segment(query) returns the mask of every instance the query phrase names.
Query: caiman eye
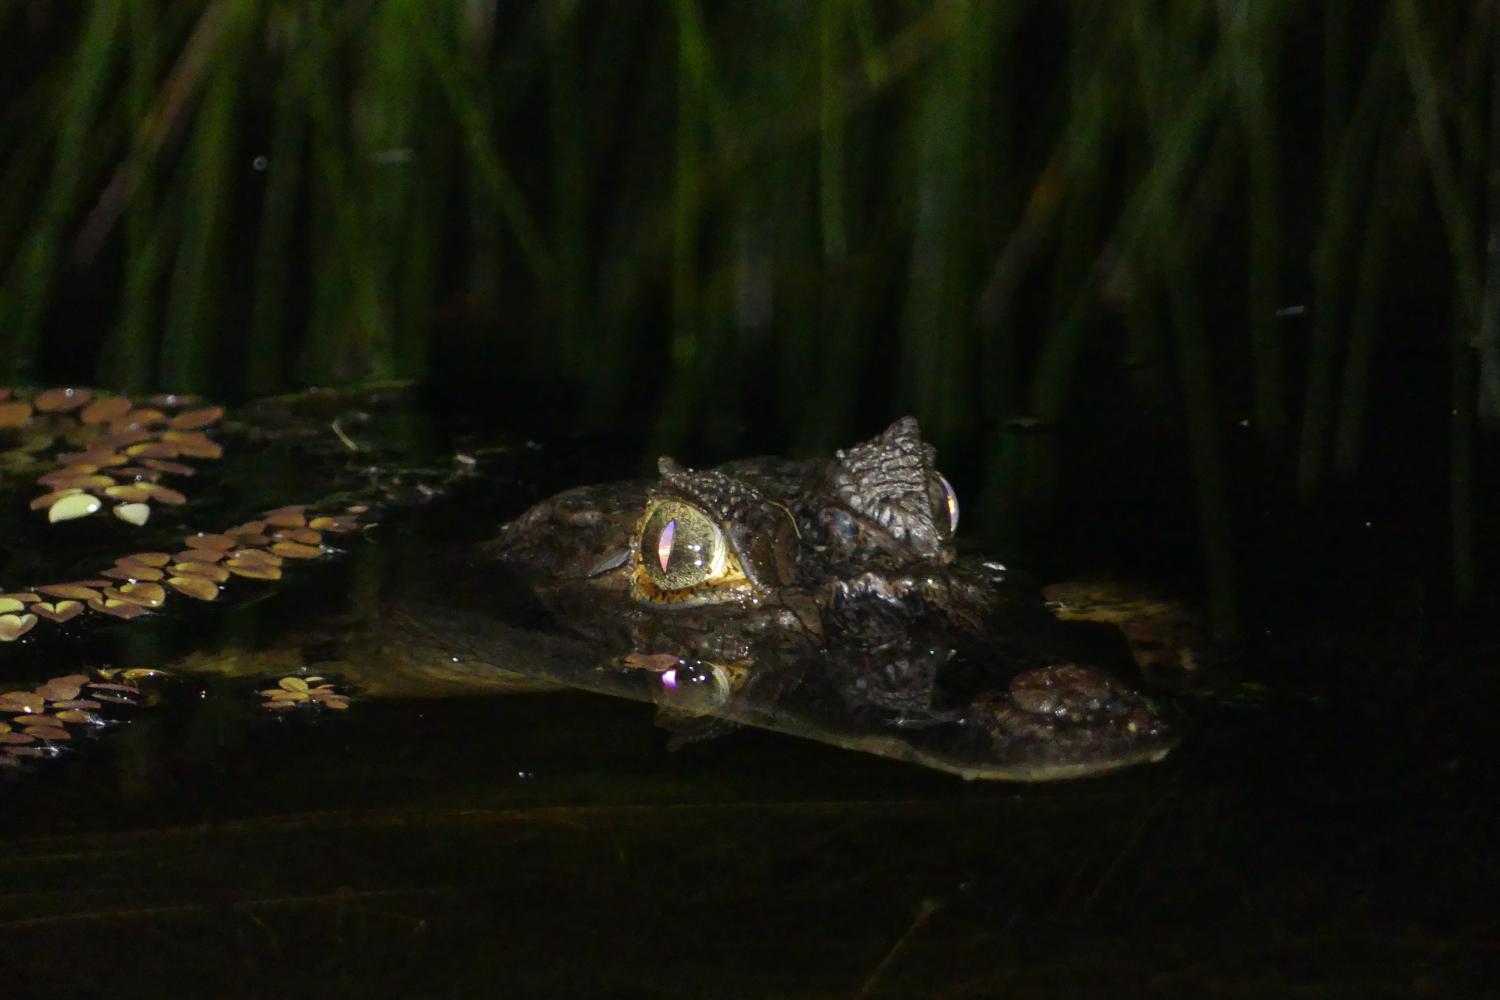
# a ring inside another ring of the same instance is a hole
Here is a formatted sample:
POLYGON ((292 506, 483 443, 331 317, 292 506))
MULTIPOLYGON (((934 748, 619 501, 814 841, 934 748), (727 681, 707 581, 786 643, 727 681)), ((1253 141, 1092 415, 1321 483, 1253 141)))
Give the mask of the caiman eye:
POLYGON ((651 584, 664 591, 676 591, 694 587, 724 576, 727 561, 725 540, 718 526, 702 511, 688 504, 670 500, 660 500, 653 503, 642 528, 640 543, 640 564, 651 584))
POLYGON ((959 520, 959 503, 955 492, 947 480, 938 473, 935 483, 931 489, 935 517, 941 522, 943 517, 946 516, 949 537, 955 534, 959 520))

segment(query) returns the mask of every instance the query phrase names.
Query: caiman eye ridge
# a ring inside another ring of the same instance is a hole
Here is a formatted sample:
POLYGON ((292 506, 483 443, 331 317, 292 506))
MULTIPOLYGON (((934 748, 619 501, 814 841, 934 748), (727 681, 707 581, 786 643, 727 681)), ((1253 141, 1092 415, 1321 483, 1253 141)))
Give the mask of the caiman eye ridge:
POLYGON ((654 499, 649 503, 638 532, 632 590, 638 599, 654 603, 699 604, 742 598, 753 591, 748 578, 717 524, 703 511, 688 503, 672 499, 654 499))

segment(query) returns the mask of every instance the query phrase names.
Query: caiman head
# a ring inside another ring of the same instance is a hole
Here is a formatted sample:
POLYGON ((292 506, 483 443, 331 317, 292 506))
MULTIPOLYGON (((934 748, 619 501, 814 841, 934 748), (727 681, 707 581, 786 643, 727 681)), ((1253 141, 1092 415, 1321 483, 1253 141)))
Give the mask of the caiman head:
POLYGON ((1002 564, 956 555, 959 502, 913 418, 907 416, 873 439, 821 461, 745 460, 697 471, 662 457, 658 479, 581 487, 544 500, 504 527, 495 552, 522 574, 560 624, 606 643, 613 669, 658 674, 665 703, 676 709, 739 719, 748 711, 802 713, 824 724, 937 746, 949 756, 1016 763, 1007 777, 1062 777, 1163 756, 1172 743, 1166 727, 1148 702, 1100 670, 1075 665, 1066 630, 1048 613, 1037 591, 1014 579, 1002 564))

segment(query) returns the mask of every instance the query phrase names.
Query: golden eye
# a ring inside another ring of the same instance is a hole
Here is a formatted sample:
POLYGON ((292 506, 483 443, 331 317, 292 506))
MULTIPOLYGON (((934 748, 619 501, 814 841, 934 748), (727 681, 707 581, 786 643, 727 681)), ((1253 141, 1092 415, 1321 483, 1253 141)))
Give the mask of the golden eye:
POLYGON ((688 504, 671 500, 658 500, 653 503, 642 526, 639 548, 639 566, 651 584, 662 591, 681 591, 714 581, 725 575, 728 560, 724 538, 718 526, 702 511, 688 504))

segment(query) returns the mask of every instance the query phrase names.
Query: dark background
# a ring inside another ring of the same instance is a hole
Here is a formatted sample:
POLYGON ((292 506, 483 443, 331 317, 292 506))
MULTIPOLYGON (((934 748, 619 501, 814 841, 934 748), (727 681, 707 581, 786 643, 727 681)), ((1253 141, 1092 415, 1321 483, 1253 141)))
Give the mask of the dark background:
POLYGON ((1100 569, 1161 584, 1202 604, 1225 637, 1291 618, 1381 614, 1420 630, 1492 594, 1494 445, 1481 386, 1495 339, 1498 256, 1485 254, 1500 213, 1496 4, 1350 3, 703 3, 151 2, 71 4, 21 0, 0 7, 0 373, 23 382, 202 391, 232 401, 303 386, 420 378, 435 401, 472 412, 497 430, 562 442, 593 434, 643 469, 665 450, 698 465, 754 451, 814 452, 868 436, 905 411, 917 414, 963 499, 967 539, 1054 577, 1100 569))
MULTIPOLYGON (((188 647, 225 662, 324 622, 379 580, 447 587, 441 561, 545 490, 650 469, 663 451, 696 466, 758 451, 811 453, 859 440, 914 412, 964 503, 960 543, 1057 580, 1093 572, 1155 586, 1202 609, 1227 646, 1227 678, 1161 699, 1184 736, 1167 760, 1097 780, 1033 786, 975 782, 754 730, 669 753, 645 706, 575 693, 480 699, 357 699, 353 712, 289 717, 260 711, 249 674, 172 680, 161 702, 0 783, 0 979, 7 996, 620 996, 1494 996, 1496 872, 1496 418, 1500 385, 1500 3, 1405 0, 1157 0, 1153 2, 261 0, 0 0, 0 381, 200 392, 231 403, 302 388, 416 380, 430 409, 481 439, 544 445, 499 452, 538 474, 496 476, 484 506, 412 521, 280 586, 71 640, 39 629, 0 661, 8 685, 112 661, 167 665, 188 647)), ((323 472, 265 448, 194 481, 190 511, 319 479, 323 472)), ((31 521, 2 546, 12 586, 58 556, 31 521)))

